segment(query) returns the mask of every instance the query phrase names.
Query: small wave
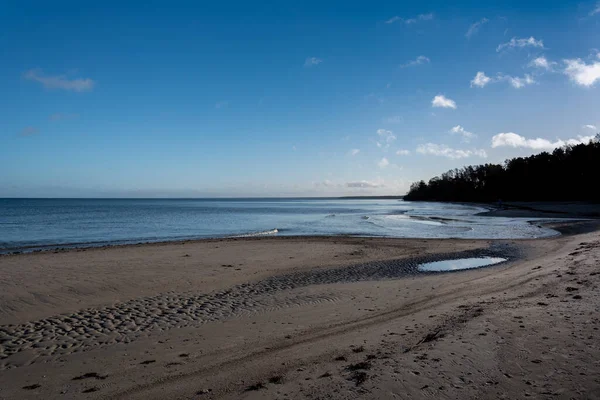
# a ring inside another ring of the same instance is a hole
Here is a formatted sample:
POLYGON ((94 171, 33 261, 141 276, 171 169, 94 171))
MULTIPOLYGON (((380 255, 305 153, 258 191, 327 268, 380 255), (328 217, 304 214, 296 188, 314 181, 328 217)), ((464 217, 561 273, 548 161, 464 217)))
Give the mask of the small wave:
POLYGON ((408 209, 410 210, 394 210, 387 213, 387 215, 402 215, 413 211, 413 209, 408 209))
POLYGON ((388 229, 389 229, 389 227, 375 222, 371 220, 367 220, 366 223, 370 224, 379 228, 388 229))
POLYGON ((445 225, 448 223, 441 221, 437 220, 433 220, 432 218, 426 216, 404 215, 387 215, 386 218, 392 220, 400 220, 429 225, 434 225, 438 226, 445 225))
POLYGON ((276 228, 275 229, 264 231, 255 232, 239 235, 233 236, 236 237, 254 237, 259 236, 274 235, 280 232, 281 231, 276 228))

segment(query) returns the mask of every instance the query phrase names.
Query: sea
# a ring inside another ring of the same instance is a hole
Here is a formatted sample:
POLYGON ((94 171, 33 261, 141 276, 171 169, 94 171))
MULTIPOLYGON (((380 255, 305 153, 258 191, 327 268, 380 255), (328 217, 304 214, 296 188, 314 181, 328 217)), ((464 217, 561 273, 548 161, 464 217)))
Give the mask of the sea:
POLYGON ((212 238, 268 236, 319 236, 342 235, 366 237, 430 238, 496 239, 535 238, 557 235, 556 231, 543 227, 541 219, 490 217, 477 215, 486 208, 470 205, 427 202, 412 202, 394 199, 286 198, 237 198, 233 199, 0 199, 0 253, 6 253, 70 247, 81 247, 212 238))

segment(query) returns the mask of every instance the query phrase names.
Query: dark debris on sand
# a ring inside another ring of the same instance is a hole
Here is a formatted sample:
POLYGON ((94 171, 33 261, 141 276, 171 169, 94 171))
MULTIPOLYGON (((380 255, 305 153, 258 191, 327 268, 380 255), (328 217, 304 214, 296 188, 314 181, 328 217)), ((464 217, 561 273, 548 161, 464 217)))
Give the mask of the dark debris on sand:
POLYGON ((367 370, 371 368, 371 364, 368 362, 364 361, 357 363, 348 365, 346 368, 349 371, 363 370, 367 370))
POLYGON ((74 377, 72 380, 76 380, 91 379, 103 380, 107 378, 107 376, 99 375, 98 373, 94 372, 90 372, 79 376, 74 377))
POLYGON ((368 379, 368 375, 366 372, 362 371, 354 371, 348 379, 354 382, 356 386, 360 386, 362 384, 368 379))
POLYGON ((263 382, 259 382, 249 386, 244 390, 247 391, 258 391, 262 389, 266 389, 266 387, 263 382))

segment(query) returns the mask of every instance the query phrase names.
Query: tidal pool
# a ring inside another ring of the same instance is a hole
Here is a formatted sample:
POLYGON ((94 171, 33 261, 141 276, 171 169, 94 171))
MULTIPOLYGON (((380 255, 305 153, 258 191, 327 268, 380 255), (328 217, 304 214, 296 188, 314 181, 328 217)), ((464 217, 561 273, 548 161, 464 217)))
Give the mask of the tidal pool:
POLYGON ((418 266, 418 271, 429 272, 436 272, 451 271, 475 268, 492 265, 507 261, 507 259, 498 257, 481 257, 479 258, 465 258, 461 259, 447 260, 425 263, 418 266))

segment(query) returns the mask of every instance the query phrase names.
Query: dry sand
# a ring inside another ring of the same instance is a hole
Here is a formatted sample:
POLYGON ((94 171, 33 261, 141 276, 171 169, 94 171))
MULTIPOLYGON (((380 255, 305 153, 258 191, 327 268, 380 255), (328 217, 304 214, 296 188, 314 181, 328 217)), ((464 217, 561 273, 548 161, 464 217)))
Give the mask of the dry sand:
POLYGON ((0 256, 0 398, 251 399, 449 398, 600 398, 600 234, 583 226, 569 229, 586 233, 536 240, 489 241, 485 240, 409 240, 353 238, 285 238, 233 239, 133 246, 0 256), (417 262, 449 257, 503 255, 511 261, 494 267, 451 273, 425 274, 415 272, 417 262))

